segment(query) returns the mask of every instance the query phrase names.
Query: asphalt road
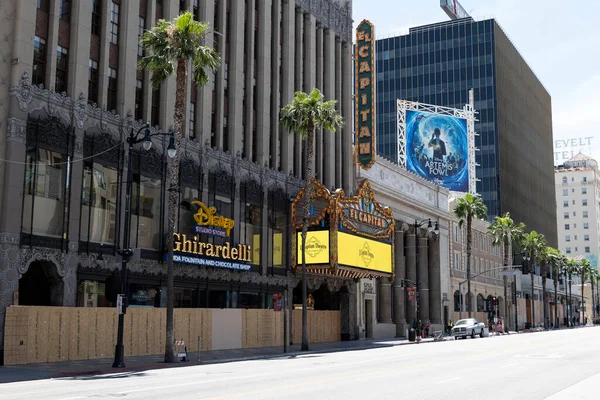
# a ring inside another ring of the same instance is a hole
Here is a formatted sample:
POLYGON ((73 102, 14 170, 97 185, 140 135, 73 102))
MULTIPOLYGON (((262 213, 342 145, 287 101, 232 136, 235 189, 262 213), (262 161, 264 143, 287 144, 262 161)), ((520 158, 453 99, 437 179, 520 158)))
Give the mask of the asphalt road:
POLYGON ((589 328, 400 346, 395 347, 322 354, 307 354, 299 356, 157 370, 142 372, 0 384, 0 399, 61 399, 65 400, 107 398, 138 399, 287 399, 396 399, 400 398, 465 400, 497 398, 506 399, 600 399, 600 328, 589 328))

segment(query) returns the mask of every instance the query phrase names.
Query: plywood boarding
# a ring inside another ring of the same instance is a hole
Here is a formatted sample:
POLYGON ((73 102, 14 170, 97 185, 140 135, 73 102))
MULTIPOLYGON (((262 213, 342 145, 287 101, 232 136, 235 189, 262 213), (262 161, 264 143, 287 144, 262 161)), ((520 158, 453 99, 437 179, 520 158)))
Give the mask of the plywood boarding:
MULTIPOLYGON (((341 319, 340 311, 325 311, 307 310, 308 326, 308 336, 309 342, 316 343, 338 341, 341 339, 341 319)), ((293 344, 300 344, 302 337, 302 325, 301 310, 292 310, 293 320, 292 324, 293 334, 293 344)))
POLYGON ((283 312, 277 312, 270 310, 254 309, 256 310, 242 310, 242 344, 243 348, 276 346, 283 345, 283 312))
POLYGON ((4 360, 6 365, 10 365, 23 364, 27 363, 27 353, 29 344, 27 339, 27 335, 29 323, 29 308, 10 307, 6 309, 5 320, 4 343, 4 360))
MULTIPOLYGON (((116 342, 118 318, 114 308, 84 308, 12 306, 7 309, 6 316, 4 345, 5 351, 4 363, 8 365, 59 361, 109 358, 113 356, 116 342)), ((188 351, 197 351, 199 337, 202 351, 217 349, 282 345, 283 313, 270 310, 247 310, 175 309, 175 338, 184 340, 188 347, 188 351), (242 339, 242 314, 246 311, 244 320, 251 332, 242 339), (215 342, 213 334, 218 336, 215 342)), ((153 308, 147 309, 129 308, 125 317, 124 347, 126 356, 160 354, 164 353, 165 339, 166 310, 153 308)))

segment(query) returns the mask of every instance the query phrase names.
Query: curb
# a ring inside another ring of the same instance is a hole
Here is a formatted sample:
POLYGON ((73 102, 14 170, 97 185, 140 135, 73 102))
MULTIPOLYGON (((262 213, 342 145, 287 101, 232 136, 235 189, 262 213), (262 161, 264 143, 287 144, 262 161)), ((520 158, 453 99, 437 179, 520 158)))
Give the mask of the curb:
POLYGON ((64 372, 48 377, 48 379, 56 379, 74 377, 123 373, 147 371, 159 369, 176 368, 203 365, 219 364, 233 362, 270 359, 290 357, 312 354, 324 354, 338 352, 352 351, 392 347, 429 343, 434 343, 433 339, 417 343, 413 342, 390 344, 381 344, 318 350, 300 351, 243 357, 237 357, 225 359, 209 359, 202 361, 192 361, 169 364, 163 362, 143 366, 129 367, 118 369, 99 369, 83 371, 64 372))

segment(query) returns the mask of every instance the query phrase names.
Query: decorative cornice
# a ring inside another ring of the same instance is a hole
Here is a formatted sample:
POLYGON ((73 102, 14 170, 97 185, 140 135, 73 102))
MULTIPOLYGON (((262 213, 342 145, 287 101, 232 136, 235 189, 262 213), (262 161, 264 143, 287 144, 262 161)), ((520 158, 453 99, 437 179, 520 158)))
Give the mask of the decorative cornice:
POLYGON ((296 0, 296 4, 300 6, 305 11, 311 14, 322 24, 326 27, 334 31, 344 40, 348 42, 352 42, 352 10, 351 1, 321 0, 296 0))

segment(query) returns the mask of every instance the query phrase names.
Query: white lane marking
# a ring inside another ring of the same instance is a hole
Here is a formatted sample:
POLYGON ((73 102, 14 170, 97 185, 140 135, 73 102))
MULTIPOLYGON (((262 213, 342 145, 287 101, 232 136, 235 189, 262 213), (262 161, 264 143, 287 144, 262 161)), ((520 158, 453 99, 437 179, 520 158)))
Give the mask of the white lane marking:
POLYGON ((456 378, 452 378, 436 382, 436 384, 439 384, 453 381, 463 379, 460 377, 454 377, 456 378))

